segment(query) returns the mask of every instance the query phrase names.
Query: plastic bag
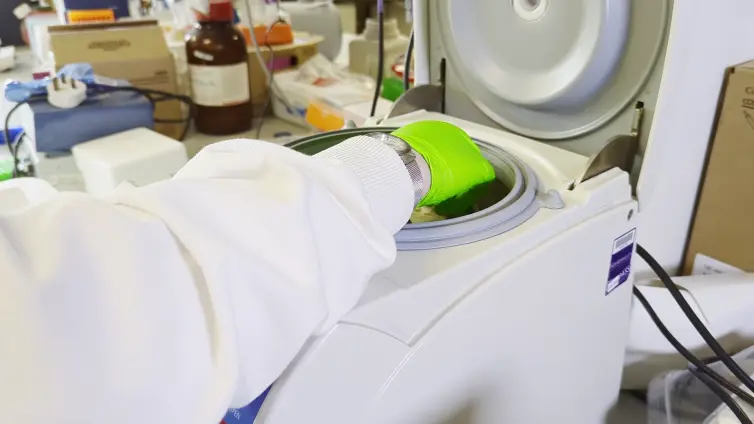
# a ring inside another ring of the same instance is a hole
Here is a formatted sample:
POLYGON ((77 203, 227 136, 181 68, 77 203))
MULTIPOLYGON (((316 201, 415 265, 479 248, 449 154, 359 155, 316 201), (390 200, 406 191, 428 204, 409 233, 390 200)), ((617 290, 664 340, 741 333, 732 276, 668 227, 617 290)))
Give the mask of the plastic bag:
MULTIPOLYGON (((75 63, 63 66, 56 75, 59 78, 63 76, 83 82, 89 86, 99 85, 116 86, 126 86, 130 85, 125 81, 115 80, 95 75, 90 64, 86 63, 75 63)), ((47 86, 50 82, 50 78, 46 78, 41 80, 36 80, 24 82, 11 80, 5 83, 4 93, 7 100, 13 103, 27 101, 31 96, 45 95, 47 86)))
MULTIPOLYGON (((707 388, 704 384, 688 371, 673 371, 657 377, 650 382, 647 395, 649 424, 721 424, 726 423, 725 418, 730 412, 717 396, 707 388)), ((733 356, 734 360, 750 375, 754 374, 754 345, 733 356)), ((725 365, 718 361, 708 365, 716 372, 734 384, 741 384, 730 372, 725 365)), ((743 402, 738 402, 745 411, 748 409, 754 419, 754 410, 743 402)))

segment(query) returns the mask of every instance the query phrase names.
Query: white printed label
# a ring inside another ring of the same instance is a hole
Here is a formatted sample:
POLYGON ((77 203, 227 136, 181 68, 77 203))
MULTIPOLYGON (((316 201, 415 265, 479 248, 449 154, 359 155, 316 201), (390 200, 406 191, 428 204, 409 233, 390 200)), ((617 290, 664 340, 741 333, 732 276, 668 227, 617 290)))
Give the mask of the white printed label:
POLYGON ((712 275, 717 274, 740 273, 745 273, 742 270, 723 262, 702 254, 696 254, 694 260, 692 268, 692 275, 712 275))
POLYGON ((232 106, 247 102, 250 98, 247 63, 240 63, 235 65, 217 66, 189 65, 193 100, 198 105, 215 107, 232 106))

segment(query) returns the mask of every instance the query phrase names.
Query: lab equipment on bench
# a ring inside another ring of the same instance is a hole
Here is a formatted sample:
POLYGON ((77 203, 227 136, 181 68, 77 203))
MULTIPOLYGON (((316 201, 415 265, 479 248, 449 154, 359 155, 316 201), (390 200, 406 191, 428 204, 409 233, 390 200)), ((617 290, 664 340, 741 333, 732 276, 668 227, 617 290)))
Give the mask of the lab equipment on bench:
MULTIPOLYGON (((378 76, 379 36, 378 19, 367 19, 364 32, 352 40, 349 44, 349 71, 375 78, 378 76)), ((397 18, 384 19, 384 50, 383 71, 382 76, 392 75, 392 67, 405 52, 409 42, 409 38, 399 32, 397 18)))
POLYGON ((239 133, 250 130, 252 124, 253 110, 249 88, 249 79, 248 56, 243 36, 233 23, 234 11, 232 1, 211 1, 207 15, 199 16, 197 24, 187 36, 185 46, 193 100, 196 105, 196 114, 195 121, 197 132, 213 135, 226 135, 239 133))
MULTIPOLYGON (((412 112, 400 98, 388 118, 378 123, 385 129, 427 119, 450 121, 470 133, 496 168, 500 191, 469 215, 422 224, 408 224, 395 236, 399 252, 394 266, 373 278, 359 305, 327 334, 311 340, 265 397, 254 422, 265 424, 307 422, 350 423, 603 423, 618 395, 631 322, 632 259, 638 236, 672 273, 680 263, 725 67, 748 60, 754 50, 754 30, 746 17, 754 11, 754 4, 741 0, 719 2, 652 0, 596 0, 577 3, 542 0, 425 2, 414 1, 415 77, 417 84, 438 84, 437 103, 412 112), (542 408, 542 391, 549 393, 547 407, 542 408)), ((310 154, 376 129, 366 128, 301 139, 291 147, 310 154)))
POLYGON ((77 107, 71 108, 60 108, 48 102, 46 96, 39 98, 32 97, 32 101, 16 103, 9 107, 11 114, 10 123, 23 127, 36 151, 44 153, 52 153, 67 152, 77 144, 135 128, 143 127, 152 128, 154 124, 153 107, 149 99, 138 93, 120 91, 101 95, 94 95, 77 107))
POLYGON ((8 147, 14 163, 14 173, 34 175, 34 171, 19 168, 25 160, 18 155, 27 151, 35 159, 36 152, 51 153, 69 152, 73 146, 88 141, 135 128, 152 128, 154 124, 154 105, 161 101, 177 100, 187 104, 189 111, 185 119, 173 121, 158 121, 184 126, 182 138, 188 130, 191 120, 194 115, 193 102, 188 97, 160 91, 133 87, 126 82, 97 77, 88 64, 74 64, 63 67, 55 77, 27 82, 11 81, 5 84, 3 103, 3 126, 4 138, 13 140, 8 147), (9 129, 20 127, 24 137, 10 138, 9 129))
POLYGON ((315 34, 323 37, 323 41, 319 44, 319 51, 331 61, 335 61, 342 47, 343 31, 340 10, 333 4, 332 0, 299 0, 294 2, 288 1, 279 3, 281 8, 289 17, 293 31, 315 34))
MULTIPOLYGON (((480 1, 471 3, 458 1, 435 3, 415 2, 416 72, 417 83, 442 81, 445 113, 519 134, 592 157, 596 164, 609 153, 606 144, 631 135, 638 140, 638 154, 631 174, 640 208, 640 241, 671 274, 680 268, 715 116, 725 68, 751 59, 754 48, 754 30, 740 14, 742 10, 754 12, 754 3, 732 0, 716 3, 714 7, 699 1, 680 2, 647 0, 586 2, 578 6, 545 0, 505 2, 480 1), (643 125, 636 126, 637 115, 635 105, 642 105, 643 125), (521 50, 518 40, 526 40, 526 48, 521 50), (709 28, 702 35, 699 27, 709 28)), ((636 271, 645 278, 649 273, 642 261, 636 271)))
POLYGON ((495 168, 497 179, 468 215, 437 222, 407 225, 395 236, 399 251, 396 263, 371 281, 359 305, 329 333, 311 342, 270 390, 256 418, 256 423, 330 422, 405 423, 453 422, 453 418, 478 423, 519 422, 599 422, 617 397, 631 296, 628 274, 635 235, 635 209, 627 174, 615 168, 573 187, 589 158, 501 131, 444 115, 422 111, 385 121, 384 127, 348 130, 302 139, 291 147, 312 155, 345 139, 424 120, 450 121, 466 131, 477 143, 495 168), (560 395, 551 409, 539 407, 542 380, 560 395), (553 345, 571 347, 552 354, 553 345), (588 368, 573 367, 573 363, 590 363, 588 368), (584 390, 572 390, 574 383, 584 390))

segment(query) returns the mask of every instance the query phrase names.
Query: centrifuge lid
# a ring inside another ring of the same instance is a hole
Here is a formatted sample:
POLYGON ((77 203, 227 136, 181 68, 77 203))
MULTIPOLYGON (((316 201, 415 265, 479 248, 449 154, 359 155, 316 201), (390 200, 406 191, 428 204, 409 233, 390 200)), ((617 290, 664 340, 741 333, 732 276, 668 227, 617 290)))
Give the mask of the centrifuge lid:
POLYGON ((670 6, 668 0, 448 0, 432 4, 438 8, 438 25, 448 64, 453 70, 465 92, 484 113, 504 127, 521 134, 538 139, 561 139, 575 137, 600 127, 623 110, 637 95, 649 77, 662 49, 670 6))

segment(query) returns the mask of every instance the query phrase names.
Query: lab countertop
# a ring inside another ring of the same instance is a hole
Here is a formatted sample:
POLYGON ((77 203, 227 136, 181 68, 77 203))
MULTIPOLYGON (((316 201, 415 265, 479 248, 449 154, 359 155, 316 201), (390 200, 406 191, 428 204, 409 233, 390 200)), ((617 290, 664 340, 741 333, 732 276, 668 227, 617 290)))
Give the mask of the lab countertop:
MULTIPOLYGON (((84 191, 83 182, 71 155, 53 157, 40 157, 40 161, 37 166, 37 173, 39 177, 46 180, 60 190, 84 191)), ((296 138, 312 134, 312 130, 283 121, 273 116, 269 115, 265 117, 260 135, 260 139, 280 144, 284 144, 296 138)), ((191 157, 207 145, 220 141, 237 138, 256 138, 257 127, 259 123, 258 118, 253 129, 247 132, 230 136, 217 137, 200 134, 192 130, 187 136, 184 142, 188 152, 191 157)), ((10 79, 25 81, 32 79, 32 70, 33 66, 31 54, 28 50, 20 49, 17 53, 17 65, 9 71, 0 72, 0 83, 10 79)))

